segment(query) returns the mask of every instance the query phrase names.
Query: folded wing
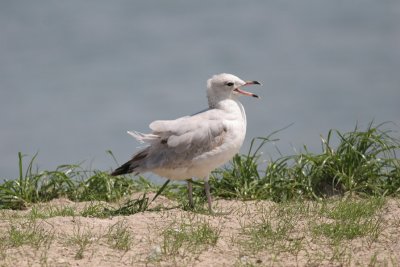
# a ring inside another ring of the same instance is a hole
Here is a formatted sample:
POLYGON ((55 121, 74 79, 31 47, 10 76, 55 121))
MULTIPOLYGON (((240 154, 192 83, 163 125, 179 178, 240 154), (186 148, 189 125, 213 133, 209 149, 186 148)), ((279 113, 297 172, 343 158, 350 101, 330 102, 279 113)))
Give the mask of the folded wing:
POLYGON ((141 142, 149 144, 150 145, 133 156, 133 160, 137 154, 141 153, 146 150, 146 157, 140 157, 140 162, 136 162, 136 169, 139 171, 149 171, 155 168, 173 168, 187 166, 192 159, 204 153, 210 152, 223 144, 227 129, 219 113, 219 110, 210 110, 191 116, 184 117, 174 120, 160 120, 152 122, 149 127, 153 131, 148 134, 144 134, 136 132, 128 132, 134 137, 141 142))

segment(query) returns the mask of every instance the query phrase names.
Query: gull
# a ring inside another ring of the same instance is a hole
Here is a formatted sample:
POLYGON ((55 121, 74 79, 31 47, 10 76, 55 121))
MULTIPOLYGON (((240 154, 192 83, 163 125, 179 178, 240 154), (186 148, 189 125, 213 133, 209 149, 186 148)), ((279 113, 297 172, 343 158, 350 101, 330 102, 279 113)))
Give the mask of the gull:
POLYGON ((151 123, 149 127, 152 131, 146 134, 134 131, 128 133, 140 142, 148 145, 135 153, 131 159, 112 172, 113 176, 131 173, 137 174, 151 172, 171 180, 186 180, 188 184, 188 191, 189 205, 193 208, 192 183, 192 178, 203 179, 210 213, 212 213, 212 204, 209 181, 210 173, 233 158, 239 151, 245 138, 247 124, 244 106, 239 102, 238 95, 242 95, 260 98, 256 95, 241 88, 250 85, 262 85, 257 81, 245 81, 231 74, 222 73, 214 76, 207 81, 207 90, 208 108, 190 116, 186 116, 173 120, 158 120, 151 123))

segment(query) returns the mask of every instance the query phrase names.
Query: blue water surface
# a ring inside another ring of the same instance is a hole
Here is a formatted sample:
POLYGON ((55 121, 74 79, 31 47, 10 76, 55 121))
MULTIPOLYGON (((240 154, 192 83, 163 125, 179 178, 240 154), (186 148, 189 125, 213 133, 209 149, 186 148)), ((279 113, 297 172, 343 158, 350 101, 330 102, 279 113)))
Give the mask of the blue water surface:
MULTIPOLYGON (((365 128, 372 119, 377 122, 392 121, 400 125, 400 1, 384 0, 323 1, 319 0, 289 1, 177 1, 109 1, 105 0, 87 1, 14 0, 0 2, 0 179, 12 179, 18 176, 17 155, 19 151, 32 156, 38 151, 37 166, 41 169, 52 169, 61 164, 85 162, 84 166, 95 169, 108 170, 117 166, 105 151, 111 149, 121 163, 129 158, 140 144, 126 134, 126 130, 148 131, 148 124, 155 119, 171 119, 196 112, 206 107, 205 88, 207 79, 214 74, 224 72, 232 73, 246 80, 260 80, 264 87, 247 88, 261 96, 261 100, 242 97, 248 119, 247 137, 242 151, 246 153, 252 137, 265 135, 293 123, 291 127, 276 135, 281 140, 276 143, 284 154, 296 153, 305 143, 311 151, 320 152, 320 134, 325 135, 330 127, 345 131, 352 130, 356 123, 365 128)), ((270 144, 264 151, 265 160, 278 156, 274 146, 270 144)))

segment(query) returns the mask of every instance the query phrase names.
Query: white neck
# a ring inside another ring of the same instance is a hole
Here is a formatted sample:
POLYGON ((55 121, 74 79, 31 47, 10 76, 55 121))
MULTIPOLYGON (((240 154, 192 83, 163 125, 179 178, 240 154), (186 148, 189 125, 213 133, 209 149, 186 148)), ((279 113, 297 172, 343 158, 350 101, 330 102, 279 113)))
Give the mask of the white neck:
POLYGON ((218 94, 214 91, 212 94, 210 91, 208 91, 207 96, 209 108, 217 108, 217 107, 221 101, 227 100, 229 99, 238 101, 236 96, 232 94, 228 95, 224 94, 218 94))
POLYGON ((244 125, 244 132, 247 124, 245 110, 243 106, 239 100, 235 96, 232 98, 230 98, 219 101, 216 104, 212 106, 210 104, 210 108, 220 109, 232 114, 238 114, 233 116, 239 116, 243 119, 244 125))

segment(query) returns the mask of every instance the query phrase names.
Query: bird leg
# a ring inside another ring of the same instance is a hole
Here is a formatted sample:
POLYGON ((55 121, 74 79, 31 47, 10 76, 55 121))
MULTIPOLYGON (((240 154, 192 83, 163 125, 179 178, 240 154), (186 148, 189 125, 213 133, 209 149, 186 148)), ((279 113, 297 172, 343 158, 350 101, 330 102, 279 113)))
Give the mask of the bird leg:
POLYGON ((205 190, 207 198, 210 215, 215 216, 223 216, 231 214, 231 211, 227 212, 214 212, 212 209, 212 200, 210 190, 210 186, 208 180, 208 176, 204 183, 205 190))
POLYGON ((190 208, 194 209, 193 196, 193 190, 192 179, 188 179, 187 181, 188 185, 188 192, 189 204, 190 208))

